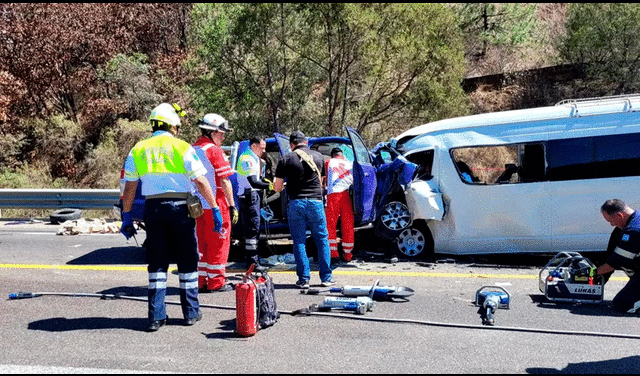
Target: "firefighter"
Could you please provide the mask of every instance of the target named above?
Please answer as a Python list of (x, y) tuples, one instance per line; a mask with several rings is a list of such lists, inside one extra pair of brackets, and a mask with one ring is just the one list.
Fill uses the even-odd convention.
[(179, 113), (184, 114), (177, 105), (163, 103), (152, 110), (149, 120), (152, 124), (153, 136), (136, 143), (128, 155), (125, 164), (125, 185), (123, 197), (123, 220), (121, 231), (127, 239), (136, 233), (131, 216), (131, 210), (138, 182), (142, 182), (142, 193), (145, 197), (144, 219), (146, 226), (146, 247), (149, 277), (148, 298), (148, 324), (147, 331), (154, 332), (167, 323), (166, 308), (165, 302), (168, 266), (172, 259), (177, 263), (180, 285), (180, 299), (185, 325), (192, 325), (202, 319), (198, 298), (197, 270), (198, 256), (195, 234), (195, 220), (190, 217), (186, 201), (194, 185), (213, 210), (214, 231), (219, 231), (223, 223), (213, 190), (205, 177), (206, 170), (193, 148), (186, 142), (175, 137), (180, 127)]
[(264, 180), (264, 166), (261, 162), (261, 159), (265, 153), (266, 149), (266, 141), (261, 137), (254, 137), (250, 139), (250, 147), (240, 155), (238, 162), (238, 174), (246, 177), (251, 187), (239, 193), (239, 206), (242, 213), (242, 224), (245, 243), (245, 255), (248, 266), (255, 265), (255, 269), (259, 271), (266, 268), (259, 263), (258, 243), (260, 231), (260, 212), (261, 192), (265, 189), (273, 190), (273, 186), (271, 182)]
[(216, 201), (223, 219), (222, 231), (218, 234), (212, 232), (212, 220), (211, 211), (206, 207), (203, 215), (196, 219), (196, 232), (200, 257), (198, 265), (198, 285), (200, 292), (227, 291), (233, 290), (233, 285), (226, 283), (226, 264), (228, 260), (230, 246), (231, 226), (238, 221), (238, 212), (235, 207), (232, 185), (229, 179), (233, 172), (221, 146), (226, 134), (232, 131), (226, 119), (217, 114), (210, 113), (205, 115), (198, 123), (202, 135), (193, 145), (208, 171), (206, 175), (212, 186), (216, 186)]
[(325, 183), (327, 192), (327, 203), (325, 208), (327, 221), (328, 237), (332, 259), (336, 259), (340, 257), (338, 252), (337, 229), (336, 230), (338, 220), (340, 217), (341, 225), (342, 246), (343, 250), (342, 259), (347, 262), (351, 261), (352, 257), (352, 251), (354, 247), (354, 215), (349, 190), (353, 184), (352, 163), (345, 158), (343, 152), (340, 148), (336, 147), (331, 150), (331, 158), (325, 162), (325, 169), (327, 172)]

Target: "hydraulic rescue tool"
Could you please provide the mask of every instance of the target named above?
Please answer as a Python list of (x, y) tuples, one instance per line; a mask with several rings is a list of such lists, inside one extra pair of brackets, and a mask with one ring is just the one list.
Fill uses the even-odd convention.
[(477, 290), (476, 292), (474, 304), (479, 307), (479, 312), (482, 319), (482, 324), (492, 326), (495, 324), (494, 315), (496, 309), (509, 309), (510, 297), (509, 293), (503, 288), (499, 286), (484, 286)]
[(371, 311), (373, 307), (374, 303), (372, 299), (368, 297), (359, 296), (355, 298), (339, 297), (327, 297), (321, 305), (317, 306), (317, 311), (330, 311), (334, 309), (337, 309), (356, 312), (354, 313), (364, 315), (367, 311)]
[(539, 290), (544, 293), (546, 298), (550, 301), (581, 303), (599, 303), (603, 301), (604, 287), (604, 281), (602, 276), (595, 274), (596, 266), (588, 259), (582, 256), (577, 252), (559, 252), (542, 269), (539, 274)]
[(367, 296), (376, 301), (400, 299), (405, 300), (414, 294), (414, 290), (408, 287), (400, 286), (379, 286), (380, 279), (375, 281), (374, 286), (352, 286), (346, 285), (343, 287), (333, 287), (327, 290), (311, 289), (301, 290), (301, 294), (313, 295), (317, 295), (322, 292), (339, 293), (347, 297), (354, 297)]

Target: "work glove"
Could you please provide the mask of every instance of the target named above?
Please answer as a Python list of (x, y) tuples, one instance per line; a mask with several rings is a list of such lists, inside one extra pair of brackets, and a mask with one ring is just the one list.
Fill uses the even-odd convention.
[(232, 225), (238, 224), (237, 223), (239, 218), (239, 214), (237, 208), (236, 210), (235, 206), (230, 206), (229, 208), (231, 220)]
[(214, 223), (214, 229), (213, 227), (214, 232), (216, 232), (220, 233), (222, 229), (223, 221), (221, 213), (219, 207), (214, 207), (216, 208), (212, 208), (212, 211)]
[(120, 231), (125, 237), (128, 241), (133, 235), (135, 235), (137, 232), (134, 226), (133, 221), (131, 217), (131, 212), (123, 212), (122, 215), (123, 219)]
[(268, 179), (265, 178), (264, 181), (265, 182), (269, 184), (268, 189), (270, 191), (275, 191), (274, 187), (274, 183)]

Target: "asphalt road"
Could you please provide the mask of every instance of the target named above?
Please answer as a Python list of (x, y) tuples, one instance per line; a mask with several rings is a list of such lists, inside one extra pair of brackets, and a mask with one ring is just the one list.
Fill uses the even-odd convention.
[[(8, 300), (9, 294), (22, 291), (106, 294), (122, 293), (142, 299), (146, 298), (147, 278), (143, 250), (119, 234), (55, 235), (59, 226), (47, 224), (12, 224), (0, 221), (0, 319), (0, 373), (13, 373), (351, 373), (640, 373), (640, 316), (616, 314), (607, 303), (627, 281), (624, 273), (616, 272), (605, 288), (605, 303), (597, 305), (558, 303), (548, 303), (538, 288), (538, 273), (548, 258), (495, 257), (449, 258), (391, 264), (368, 250), (356, 248), (355, 261), (335, 266), (334, 277), (340, 285), (370, 285), (379, 279), (381, 285), (412, 287), (416, 293), (406, 302), (378, 302), (364, 315), (334, 312), (323, 316), (293, 316), (288, 313), (323, 302), (324, 296), (301, 295), (294, 285), (296, 274), (286, 266), (272, 269), (278, 305), (283, 314), (275, 326), (259, 331), (254, 337), (242, 338), (235, 335), (235, 296), (233, 292), (200, 294), (205, 319), (190, 327), (182, 326), (180, 308), (175, 303), (168, 306), (169, 324), (155, 333), (146, 333), (146, 302), (126, 299), (108, 300), (92, 297), (47, 295), (29, 299)], [(482, 326), (474, 301), (477, 289), (489, 285), (503, 286), (510, 294), (510, 308), (496, 312), (496, 327)], [(178, 277), (172, 273), (169, 278), (168, 303), (178, 302)], [(237, 282), (242, 264), (229, 264), (229, 277)], [(312, 270), (312, 288), (320, 283), (317, 268)], [(144, 241), (144, 234), (141, 230), (137, 241)], [(278, 250), (287, 252), (286, 242)]]

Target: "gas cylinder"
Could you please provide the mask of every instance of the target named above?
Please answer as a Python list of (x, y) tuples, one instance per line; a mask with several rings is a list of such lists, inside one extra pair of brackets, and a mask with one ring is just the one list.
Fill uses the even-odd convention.
[(245, 277), (242, 282), (235, 286), (236, 296), (236, 333), (240, 336), (247, 337), (255, 335), (258, 330), (258, 311), (256, 291), (256, 286), (252, 281)]

